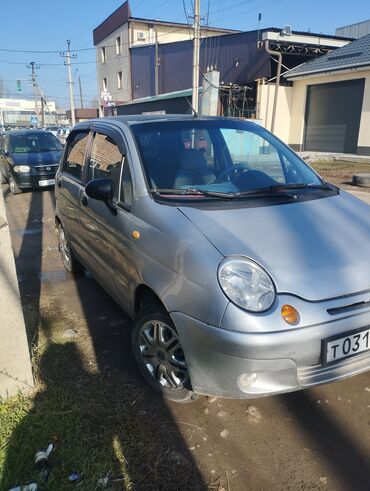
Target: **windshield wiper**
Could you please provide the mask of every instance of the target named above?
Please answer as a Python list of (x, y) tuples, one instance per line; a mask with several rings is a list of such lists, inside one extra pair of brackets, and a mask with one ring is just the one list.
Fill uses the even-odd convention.
[[(258, 196), (265, 195), (269, 196), (273, 195), (280, 196), (286, 196), (296, 198), (294, 195), (283, 193), (285, 190), (306, 189), (331, 190), (330, 191), (336, 190), (333, 185), (333, 187), (326, 183), (320, 184), (294, 183), (290, 183), (288, 184), (281, 184), (271, 185), (267, 187), (252, 189), (245, 191), (239, 192), (234, 194), (234, 196), (239, 197), (254, 196), (254, 195)], [(274, 193), (269, 195), (268, 193)], [(274, 194), (278, 192), (280, 194)]]
[(175, 195), (192, 195), (199, 196), (197, 195), (219, 198), (233, 199), (234, 195), (233, 193), (225, 193), (213, 191), (204, 190), (196, 188), (188, 188), (180, 189), (172, 188), (168, 189), (154, 188), (150, 190), (153, 194), (162, 195), (170, 194)]
[(234, 192), (226, 193), (214, 191), (205, 190), (197, 188), (173, 189), (157, 189), (155, 188), (150, 190), (154, 194), (161, 195), (165, 194), (184, 195), (198, 195), (222, 199), (226, 199), (231, 200), (236, 199), (240, 197), (263, 198), (287, 198), (296, 199), (296, 196), (286, 193), (279, 193), (267, 194), (268, 188), (264, 188), (242, 192)]
[(287, 184), (280, 184), (269, 186), (268, 189), (273, 190), (297, 189), (310, 189), (329, 190), (333, 190), (333, 187), (326, 183), (319, 184), (299, 183), (289, 183)]

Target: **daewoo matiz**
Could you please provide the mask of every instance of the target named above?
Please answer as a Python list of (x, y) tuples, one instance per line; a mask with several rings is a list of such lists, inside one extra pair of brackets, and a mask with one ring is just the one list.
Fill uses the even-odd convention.
[(132, 345), (136, 361), (146, 381), (166, 398), (181, 402), (190, 401), (198, 394), (235, 398), (250, 398), (297, 390), (355, 375), (370, 369), (370, 207), (347, 193), (326, 182), (288, 147), (261, 126), (240, 120), (163, 115), (106, 118), (78, 124), (69, 135), (56, 179), (56, 224), (62, 261), (67, 271), (76, 272), (83, 265), (134, 320), (132, 332)]

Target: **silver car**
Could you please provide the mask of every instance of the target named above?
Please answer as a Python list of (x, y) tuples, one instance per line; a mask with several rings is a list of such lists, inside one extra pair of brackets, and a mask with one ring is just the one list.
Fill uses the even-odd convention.
[(191, 401), (199, 394), (230, 398), (251, 398), (293, 391), (359, 374), (370, 369), (370, 207), (333, 185), (326, 182), (288, 147), (259, 125), (235, 119), (164, 116), (136, 116), (98, 119), (76, 125), (68, 138), (56, 180), (56, 224), (62, 261), (68, 271), (75, 273), (85, 267), (133, 319), (132, 348), (139, 368), (149, 385), (168, 399), (180, 402)]

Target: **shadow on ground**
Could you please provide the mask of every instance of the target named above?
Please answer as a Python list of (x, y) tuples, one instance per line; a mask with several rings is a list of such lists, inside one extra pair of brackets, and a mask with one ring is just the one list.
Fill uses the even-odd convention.
[[(47, 484), (43, 483), (43, 488), (58, 491), (71, 488), (68, 477), (74, 470), (82, 476), (78, 487), (83, 490), (98, 489), (99, 480), (108, 478), (107, 489), (149, 490), (158, 489), (183, 489), (202, 490), (207, 488), (186, 446), (165, 402), (146, 387), (131, 362), (129, 320), (92, 278), (87, 275), (74, 279), (70, 277), (56, 286), (42, 284), (43, 269), (48, 265), (47, 256), (43, 258), (43, 246), (56, 244), (49, 218), (54, 212), (44, 208), (46, 197), (55, 203), (53, 194), (34, 192), (31, 197), (28, 214), (23, 231), (17, 231), (23, 238), (16, 261), (29, 341), (33, 347), (36, 382), (37, 389), (33, 397), (12, 399), (2, 407), (1, 422), (4, 428), (11, 428), (3, 454), (2, 476), (0, 490), (5, 491), (15, 485), (36, 480), (38, 476), (33, 461), (35, 452), (53, 442), (56, 448), (51, 457), (51, 472)], [(70, 300), (79, 303), (84, 319), (71, 315), (68, 297), (73, 293), (79, 297)], [(27, 196), (9, 196), (9, 206), (16, 210), (15, 200), (25, 203)], [(66, 328), (73, 328), (77, 333), (76, 338), (70, 339), (64, 335)], [(45, 288), (50, 295), (45, 304), (43, 297)]]

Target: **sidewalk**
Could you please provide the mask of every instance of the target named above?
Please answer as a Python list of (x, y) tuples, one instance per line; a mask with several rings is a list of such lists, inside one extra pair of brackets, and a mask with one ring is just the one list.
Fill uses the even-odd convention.
[(18, 391), (33, 387), (33, 381), (29, 351), (22, 309), (20, 299), (19, 291), (12, 246), (6, 215), (5, 206), (2, 189), (0, 187), (0, 333), (1, 337), (0, 350), (0, 400), (16, 394)]
[(328, 161), (326, 162), (335, 161), (339, 161), (351, 163), (369, 163), (369, 172), (370, 170), (370, 156), (361, 155), (344, 153), (328, 152), (306, 151), (297, 152), (303, 159), (309, 162), (322, 161)]

